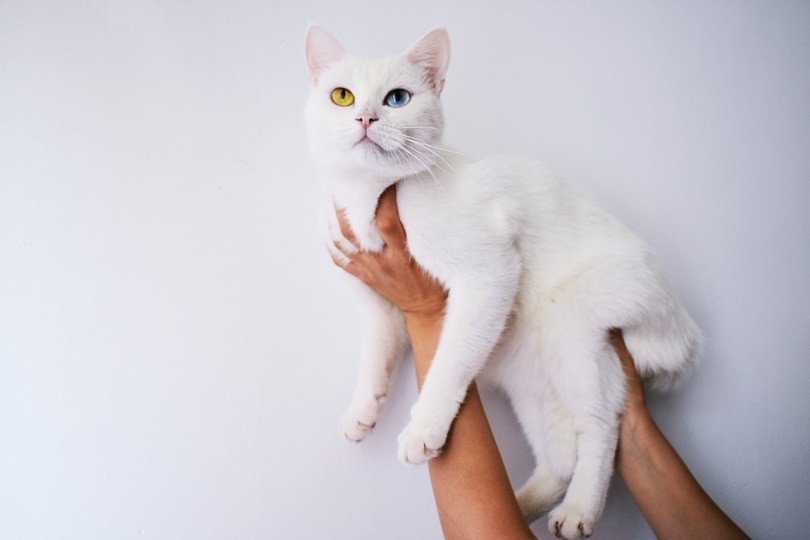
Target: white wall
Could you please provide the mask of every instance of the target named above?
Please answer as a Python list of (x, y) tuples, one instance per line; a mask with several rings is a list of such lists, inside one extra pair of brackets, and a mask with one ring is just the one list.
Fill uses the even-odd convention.
[[(351, 48), (371, 54), (398, 53), (435, 25), (448, 26), (455, 52), (445, 93), (449, 143), (468, 151), (532, 153), (593, 192), (651, 243), (707, 336), (707, 361), (679, 392), (651, 400), (656, 418), (708, 492), (755, 538), (799, 538), (810, 530), (810, 400), (806, 391), (810, 373), (810, 8), (806, 2), (444, 2), (296, 2), (280, 8), (274, 2), (19, 2), (0, 2), (0, 537), (13, 539), (162, 538), (439, 538), (426, 468), (399, 465), (394, 443), (416, 393), (409, 364), (400, 367), (394, 395), (376, 433), (361, 445), (349, 445), (337, 436), (337, 420), (352, 391), (357, 350), (352, 299), (314, 232), (316, 181), (307, 153), (300, 113), (307, 89), (301, 45), (308, 20), (327, 25)], [(490, 414), (515, 484), (527, 477), (532, 461), (509, 410), (497, 396), (487, 395)], [(618, 480), (595, 538), (649, 538), (653, 536)]]

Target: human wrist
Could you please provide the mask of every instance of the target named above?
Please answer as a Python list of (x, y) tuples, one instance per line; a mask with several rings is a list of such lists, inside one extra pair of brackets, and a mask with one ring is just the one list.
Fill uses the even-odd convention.
[(617, 471), (624, 479), (627, 474), (634, 474), (638, 472), (640, 463), (645, 463), (644, 470), (649, 466), (650, 449), (656, 439), (656, 433), (658, 429), (649, 411), (644, 407), (629, 407), (622, 416), (616, 462)]
[(403, 314), (407, 324), (430, 325), (443, 321), (444, 315), (444, 309), (442, 308), (429, 309), (414, 311), (404, 311)]
[(445, 303), (446, 297), (441, 297), (409, 306), (406, 308), (402, 308), (402, 312), (406, 321), (409, 326), (413, 325), (420, 326), (440, 324), (443, 320), (445, 311)]
[(429, 369), (437, 347), (443, 324), (444, 312), (443, 306), (441, 308), (410, 311), (403, 311), (407, 329), (411, 343), (418, 385), (420, 389)]

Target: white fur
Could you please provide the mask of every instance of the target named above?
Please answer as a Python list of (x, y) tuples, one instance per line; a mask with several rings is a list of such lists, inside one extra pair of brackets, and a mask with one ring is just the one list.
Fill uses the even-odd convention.
[[(327, 194), (324, 212), (330, 241), (340, 240), (331, 203), (344, 208), (362, 249), (379, 250), (383, 243), (373, 221), (378, 198), (385, 188), (397, 182), (397, 203), (413, 257), (449, 290), (445, 320), (438, 348), (409, 422), (399, 437), (399, 458), (417, 464), (438, 454), (471, 381), (477, 376), (500, 387), (507, 393), (536, 456), (536, 471), (517, 494), (526, 518), (532, 519), (549, 510), (549, 529), (568, 538), (590, 535), (603, 508), (613, 462), (625, 392), (623, 371), (608, 338), (609, 329), (620, 328), (642, 376), (665, 387), (692, 366), (700, 345), (700, 332), (672, 293), (645, 244), (589, 198), (534, 160), (511, 157), (469, 158), (439, 148), (444, 120), (439, 99), (449, 61), (449, 38), (443, 29), (431, 31), (403, 56), (371, 61), (349, 55), (334, 38), (318, 27), (310, 27), (307, 39), (307, 57), (312, 91), (305, 111), (313, 154), (323, 169)], [(372, 323), (354, 399), (341, 423), (345, 436), (358, 441), (373, 427), (388, 386), (392, 366), (408, 344), (401, 315), (375, 293), (365, 292)], [(386, 94), (397, 87), (412, 92), (410, 103), (397, 109), (382, 104)], [(352, 107), (337, 107), (329, 97), (335, 87), (349, 88), (356, 97)], [(374, 117), (366, 140), (359, 116)]]

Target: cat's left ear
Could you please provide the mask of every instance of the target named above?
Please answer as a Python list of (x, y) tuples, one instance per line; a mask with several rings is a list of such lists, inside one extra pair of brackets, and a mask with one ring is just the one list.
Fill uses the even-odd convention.
[(322, 28), (316, 25), (311, 25), (308, 29), (306, 37), (305, 53), (308, 69), (310, 84), (315, 84), (323, 71), (348, 53), (345, 48), (328, 32)]
[(450, 59), (450, 43), (448, 31), (443, 28), (436, 28), (428, 33), (407, 51), (405, 56), (409, 62), (425, 70), (437, 93), (442, 92)]

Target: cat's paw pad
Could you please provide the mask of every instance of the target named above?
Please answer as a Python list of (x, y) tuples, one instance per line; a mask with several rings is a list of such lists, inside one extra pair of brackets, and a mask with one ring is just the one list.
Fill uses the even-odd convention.
[(439, 455), (447, 437), (447, 430), (432, 424), (423, 423), (412, 420), (400, 434), (398, 438), (398, 457), (401, 462), (408, 464), (417, 464), (425, 462)]
[(354, 442), (358, 442), (364, 439), (367, 434), (375, 427), (376, 423), (384, 396), (381, 396), (374, 399), (366, 401), (362, 403), (356, 402), (351, 405), (345, 412), (342, 417), (340, 423), (340, 430), (344, 437), (349, 440)]
[(559, 538), (571, 539), (586, 538), (590, 536), (593, 532), (596, 517), (587, 515), (580, 509), (575, 506), (562, 504), (549, 513), (548, 521), (549, 531)]

